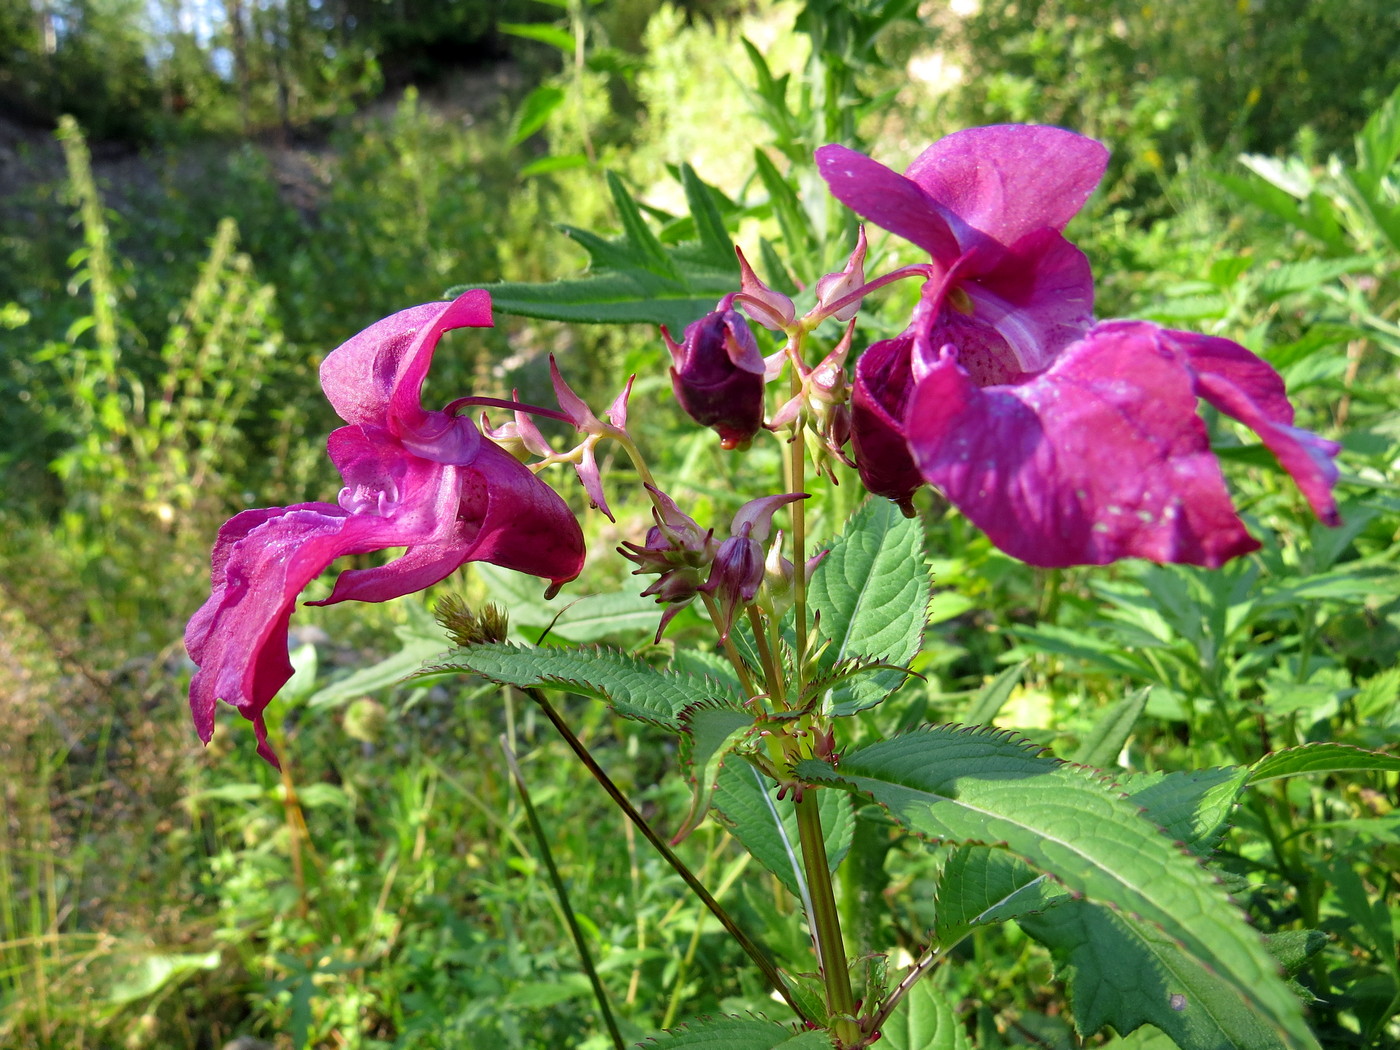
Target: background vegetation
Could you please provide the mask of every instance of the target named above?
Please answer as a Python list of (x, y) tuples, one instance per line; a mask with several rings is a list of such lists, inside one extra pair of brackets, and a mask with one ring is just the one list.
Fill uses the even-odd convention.
[[(299, 673), (274, 708), (288, 771), (280, 777), (253, 757), (247, 726), (230, 717), (202, 751), (184, 713), (183, 623), (206, 594), (208, 548), (218, 524), (237, 509), (326, 497), (338, 484), (321, 445), (333, 419), (314, 379), (321, 356), (374, 319), (463, 283), (571, 277), (587, 260), (552, 224), (616, 231), (604, 170), (617, 173), (670, 241), (688, 237), (676, 165), (687, 161), (722, 197), (731, 231), (755, 260), (768, 240), (803, 282), (838, 263), (850, 229), (814, 186), (810, 148), (838, 138), (897, 167), (946, 131), (998, 120), (1054, 121), (1103, 138), (1115, 155), (1105, 186), (1071, 231), (1102, 275), (1099, 310), (1220, 332), (1261, 351), (1285, 373), (1305, 424), (1344, 441), (1345, 528), (1312, 528), (1289, 487), (1221, 430), (1235, 488), (1266, 548), (1217, 574), (1150, 566), (1040, 574), (1003, 558), (961, 520), (931, 503), (927, 517), (939, 591), (916, 685), (869, 723), (996, 719), (1072, 758), (1114, 701), (1152, 687), (1120, 765), (1136, 772), (1235, 763), (1308, 739), (1393, 748), (1400, 735), (1400, 488), (1400, 220), (1394, 156), (1400, 149), (1400, 19), (1381, 0), (1031, 4), (987, 0), (975, 9), (891, 2), (671, 6), (649, 0), (387, 3), (376, 0), (0, 0), (0, 112), (0, 242), (0, 955), (0, 1045), (21, 1048), (219, 1046), (241, 1034), (281, 1047), (603, 1046), (590, 1000), (496, 743), (503, 733), (518, 753), (631, 1035), (707, 1010), (771, 1009), (737, 952), (576, 770), (530, 705), (486, 687), (402, 686), (400, 675), (443, 646), (422, 600), (298, 611), (293, 642)], [(1248, 806), (1224, 844), (1241, 902), (1267, 933), (1328, 938), (1296, 971), (1328, 1047), (1397, 1045), (1400, 820), (1393, 775), (1290, 781)], [(772, 448), (737, 462), (685, 428), (669, 402), (662, 347), (648, 326), (592, 329), (502, 317), (499, 330), (447, 341), (428, 396), (541, 391), (549, 351), (596, 405), (635, 370), (650, 454), (683, 481), (697, 515), (730, 509), (741, 478), (773, 470)], [(940, 971), (979, 1047), (1073, 1044), (1055, 961), (1015, 927), (969, 940), (959, 964)], [(806, 948), (791, 907), (712, 823), (683, 844), (691, 865), (780, 952)], [(579, 702), (579, 731), (662, 828), (677, 826), (687, 799), (658, 785), (677, 760), (652, 737)], [(637, 647), (653, 632), (655, 608), (618, 598), (571, 637)], [(474, 570), (443, 586), (473, 596), (511, 594), (522, 630), (548, 622), (533, 585)], [(919, 899), (941, 856), (888, 852), (868, 884)], [(622, 504), (617, 525), (585, 517), (598, 554), (645, 528), (644, 509)], [(615, 559), (595, 558), (576, 594), (630, 591)], [(931, 918), (924, 905), (873, 941), (915, 950)], [(855, 501), (852, 477), (821, 512), (834, 521)]]

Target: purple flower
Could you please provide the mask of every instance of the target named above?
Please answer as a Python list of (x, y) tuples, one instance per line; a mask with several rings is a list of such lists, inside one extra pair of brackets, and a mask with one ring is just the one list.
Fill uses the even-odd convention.
[(964, 364), (980, 384), (1002, 382), (1041, 369), (1092, 324), (1093, 282), (1087, 258), (1060, 233), (1096, 186), (1105, 166), (1108, 152), (1096, 141), (1058, 128), (1011, 125), (966, 130), (946, 137), (922, 152), (903, 177), (863, 155), (834, 144), (816, 150), (819, 168), (835, 196), (861, 215), (930, 252), (929, 278), (906, 333), (874, 345), (858, 360), (852, 390), (852, 438), (862, 479), (870, 491), (891, 498), (911, 514), (910, 498), (922, 481), (906, 449), (901, 420), (912, 389), (909, 379), (914, 339), (936, 347), (950, 342), (962, 351)]
[(1245, 348), (1222, 338), (1165, 329), (1143, 321), (1111, 321), (1097, 325), (1040, 373), (1005, 384), (979, 385), (954, 347), (945, 345), (913, 388), (903, 420), (910, 452), (923, 478), (933, 483), (1002, 550), (1030, 564), (1049, 567), (1106, 563), (1129, 556), (1213, 567), (1258, 548), (1234, 510), (1197, 407), (1198, 398), (1254, 430), (1294, 479), (1320, 520), (1334, 526), (1339, 520), (1333, 495), (1338, 445), (1293, 426), (1293, 410), (1277, 372)]
[(551, 580), (553, 590), (579, 574), (585, 547), (580, 527), (564, 500), (503, 449), (483, 437), (467, 417), (422, 408), (420, 391), (437, 343), (447, 329), (491, 326), (490, 296), (484, 291), (469, 291), (451, 303), (428, 303), (394, 314), (353, 337), (327, 357), (320, 368), (323, 391), (346, 425), (329, 435), (329, 454), (345, 481), (337, 502), (243, 511), (222, 526), (212, 553), (212, 593), (187, 626), (185, 644), (198, 669), (191, 683), (190, 701), (196, 727), (205, 743), (212, 737), (216, 700), (227, 701), (253, 722), (262, 756), (277, 763), (267, 743), (263, 711), (292, 673), (285, 636), (298, 594), (338, 557), (402, 547), (403, 553), (383, 567), (342, 571), (329, 597), (309, 604), (329, 604), (351, 599), (376, 603), (429, 587), (468, 561), (482, 560)]
[(747, 444), (762, 426), (765, 363), (753, 335), (742, 315), (732, 308), (728, 298), (715, 310), (687, 326), (681, 344), (676, 344), (663, 325), (662, 332), (673, 359), (672, 378), (676, 398), (695, 421), (718, 431), (723, 448), (730, 449)]
[(932, 296), (922, 319), (927, 337), (935, 347), (952, 342), (966, 355), (975, 378), (985, 384), (1040, 370), (1092, 324), (1093, 284), (1088, 260), (1061, 232), (1091, 194), (1104, 171), (1109, 153), (1099, 142), (1056, 127), (1005, 125), (971, 129), (950, 135), (929, 147), (900, 175), (865, 156), (835, 144), (815, 151), (819, 169), (834, 195), (855, 212), (929, 252)]
[(834, 194), (858, 213), (930, 252), (929, 277), (905, 332), (873, 345), (858, 359), (851, 401), (853, 446), (865, 485), (905, 506), (922, 481), (932, 482), (1003, 550), (1033, 565), (1103, 564), (1127, 556), (1214, 566), (1258, 547), (1234, 511), (1196, 407), (1199, 398), (1253, 429), (1293, 476), (1321, 521), (1336, 524), (1334, 444), (1292, 426), (1293, 412), (1277, 372), (1246, 349), (1225, 339), (1168, 330), (1143, 322), (1092, 323), (1093, 282), (1086, 259), (1061, 233), (1101, 177), (1107, 154), (1097, 142), (1053, 127), (1005, 126), (961, 131), (928, 148), (902, 176), (839, 145), (818, 149), (818, 163)]

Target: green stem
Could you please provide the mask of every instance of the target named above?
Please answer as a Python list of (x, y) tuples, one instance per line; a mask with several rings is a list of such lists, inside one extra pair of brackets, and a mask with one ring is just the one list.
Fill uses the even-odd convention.
[(812, 908), (810, 919), (820, 970), (826, 990), (830, 1029), (840, 1041), (840, 1046), (860, 1046), (862, 1038), (856, 1016), (856, 1007), (834, 893), (819, 811), (817, 788), (802, 788), (796, 804), (799, 837)]
[(562, 911), (614, 1046), (619, 1050), (625, 1050), (626, 1045), (615, 1020), (604, 988), (595, 967), (584, 935), (577, 921), (562, 879), (553, 858), (544, 829), (533, 806), (531, 798), (520, 768), (505, 736), (501, 734), (499, 742), (520, 794), (528, 823), (535, 837), (551, 883), (561, 906)]
[(564, 738), (576, 755), (615, 803), (736, 941), (765, 976), (771, 986), (804, 1022), (812, 1021), (797, 1002), (768, 954), (741, 928), (662, 838), (656, 833), (601, 767), (541, 690), (530, 688), (525, 690)]

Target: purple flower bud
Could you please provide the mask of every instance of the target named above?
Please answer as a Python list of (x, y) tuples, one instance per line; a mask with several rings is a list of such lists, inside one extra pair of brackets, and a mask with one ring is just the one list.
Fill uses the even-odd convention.
[(731, 449), (746, 445), (762, 426), (765, 365), (753, 335), (743, 317), (731, 308), (716, 310), (686, 327), (682, 344), (677, 345), (663, 325), (662, 332), (673, 359), (672, 377), (675, 394), (684, 410), (696, 421), (717, 430), (724, 448)]
[(764, 579), (765, 571), (765, 555), (763, 545), (749, 535), (750, 527), (745, 526), (740, 535), (733, 536), (723, 542), (716, 554), (709, 578), (701, 589), (718, 597), (722, 611), (722, 638), (728, 638), (737, 611), (753, 602)]
[(906, 442), (904, 420), (913, 389), (911, 370), (914, 338), (907, 332), (898, 338), (876, 342), (858, 359), (850, 406), (850, 435), (861, 480), (869, 491), (895, 501), (907, 515), (912, 514), (912, 495), (925, 483)]

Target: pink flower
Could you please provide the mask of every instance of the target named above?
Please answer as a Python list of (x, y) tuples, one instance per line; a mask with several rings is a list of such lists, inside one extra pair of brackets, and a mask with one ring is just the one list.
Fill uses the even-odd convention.
[(190, 700), (197, 731), (206, 743), (212, 738), (216, 700), (227, 701), (254, 723), (260, 754), (277, 763), (267, 743), (263, 711), (292, 674), (285, 635), (299, 593), (338, 557), (402, 547), (403, 553), (383, 567), (342, 571), (324, 605), (347, 600), (378, 602), (427, 588), (467, 562), (480, 560), (550, 579), (553, 590), (580, 573), (585, 552), (581, 530), (564, 500), (508, 453), (485, 438), (467, 417), (422, 408), (420, 392), (440, 336), (449, 329), (492, 325), (489, 293), (471, 290), (451, 303), (436, 302), (410, 308), (377, 322), (332, 352), (321, 365), (321, 387), (346, 425), (329, 435), (329, 454), (345, 481), (337, 502), (243, 511), (222, 526), (212, 553), (212, 594), (186, 627), (185, 644), (198, 669), (191, 683)]
[(869, 490), (899, 502), (907, 511), (921, 478), (906, 451), (900, 422), (912, 388), (908, 382), (914, 338), (938, 348), (948, 342), (959, 348), (965, 366), (980, 383), (1002, 382), (1041, 369), (1092, 324), (1093, 282), (1088, 260), (1060, 233), (1095, 188), (1107, 162), (1107, 150), (1092, 139), (1053, 127), (1010, 125), (966, 130), (946, 137), (925, 150), (902, 176), (845, 146), (829, 145), (816, 150), (818, 165), (833, 194), (859, 214), (930, 252), (929, 277), (908, 330), (902, 336), (873, 345), (857, 362), (852, 392), (852, 437), (862, 478)]
[(1061, 233), (1101, 177), (1108, 153), (1095, 141), (1054, 127), (1004, 126), (961, 131), (929, 147), (902, 176), (853, 151), (830, 145), (817, 150), (818, 164), (833, 193), (853, 210), (930, 252), (929, 276), (906, 331), (872, 346), (858, 359), (851, 401), (853, 444), (864, 484), (906, 507), (921, 482), (932, 482), (1005, 552), (1034, 565), (1099, 564), (1130, 556), (1213, 566), (1258, 547), (1234, 511), (1196, 406), (1199, 398), (1254, 430), (1295, 479), (1321, 521), (1336, 524), (1334, 444), (1296, 427), (1281, 379), (1268, 364), (1234, 342), (1129, 320), (1092, 325), (1093, 286), (1087, 259)]
[(1170, 330), (1143, 321), (1111, 321), (1097, 325), (1039, 373), (1004, 384), (980, 385), (961, 362), (959, 350), (946, 345), (914, 386), (904, 418), (908, 447), (923, 478), (933, 483), (1003, 551), (1031, 564), (1048, 567), (1106, 563), (1128, 556), (1213, 567), (1258, 548), (1234, 510), (1197, 407), (1198, 397), (1254, 430), (1293, 477), (1319, 519), (1332, 526), (1339, 522), (1332, 491), (1338, 472), (1333, 460), (1340, 446), (1293, 426), (1293, 410), (1277, 372), (1245, 348), (1223, 338)]

